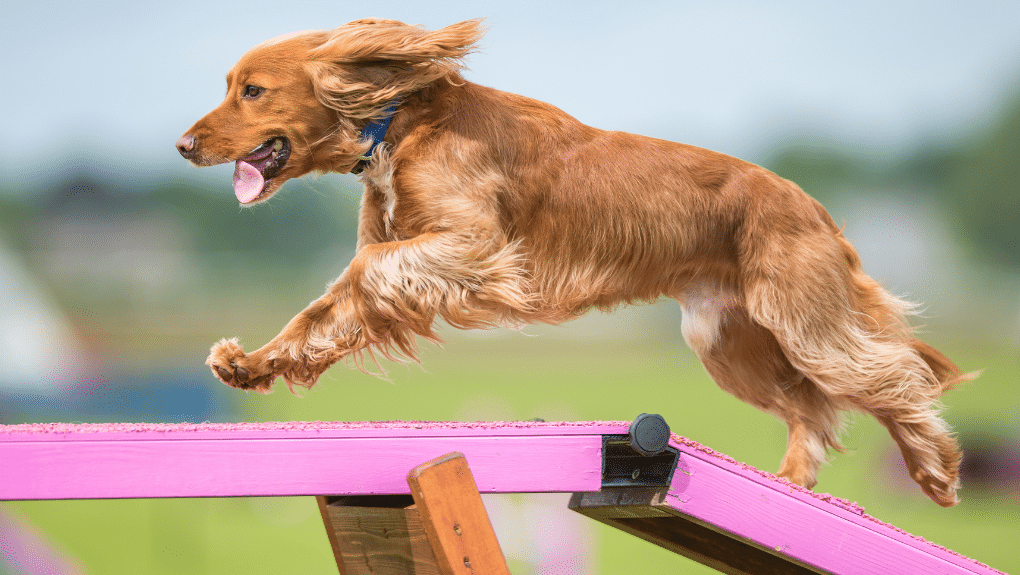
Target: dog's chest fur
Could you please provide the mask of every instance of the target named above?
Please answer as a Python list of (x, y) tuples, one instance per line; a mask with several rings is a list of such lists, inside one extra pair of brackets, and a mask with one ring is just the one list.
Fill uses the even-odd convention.
[[(393, 241), (404, 239), (394, 226), (394, 218), (397, 202), (397, 196), (394, 183), (393, 164), (385, 147), (381, 146), (373, 159), (365, 169), (360, 178), (366, 188), (366, 201), (372, 203), (375, 209), (375, 216), (379, 221), (375, 222), (380, 228), (374, 235), (381, 233), (382, 237), (372, 238), (373, 241)], [(363, 228), (374, 222), (367, 222), (363, 220), (361, 224)], [(365, 233), (369, 230), (363, 229), (361, 233)]]
[(707, 354), (718, 340), (727, 310), (739, 305), (739, 300), (735, 292), (712, 282), (693, 282), (685, 288), (677, 298), (683, 310), (681, 328), (682, 334), (690, 347), (699, 355)]

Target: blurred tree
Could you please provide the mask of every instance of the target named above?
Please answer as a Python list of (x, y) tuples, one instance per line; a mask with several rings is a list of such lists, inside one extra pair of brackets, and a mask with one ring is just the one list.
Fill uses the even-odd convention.
[(832, 145), (829, 140), (821, 139), (798, 142), (785, 146), (764, 164), (778, 174), (793, 181), (824, 204), (829, 205), (841, 190), (856, 189), (873, 193), (891, 190), (917, 189), (934, 196), (958, 231), (961, 240), (970, 247), (970, 255), (1020, 271), (1020, 93), (1002, 116), (994, 122), (989, 130), (952, 145), (934, 144), (916, 149), (906, 159), (890, 164), (879, 161), (873, 156)]
[(826, 142), (801, 141), (784, 147), (770, 159), (765, 162), (765, 166), (780, 176), (794, 182), (810, 195), (825, 205), (831, 204), (840, 188), (851, 187), (860, 187), (874, 179), (876, 169), (865, 157), (854, 155), (845, 150), (834, 146)]
[(357, 209), (360, 190), (352, 181), (334, 180), (327, 184), (317, 183), (313, 186), (302, 180), (290, 182), (267, 203), (240, 210), (228, 184), (220, 186), (179, 178), (156, 183), (147, 187), (146, 201), (149, 207), (171, 214), (191, 232), (193, 245), (198, 254), (234, 253), (243, 258), (248, 254), (254, 259), (272, 260), (271, 264), (292, 264), (313, 261), (326, 251), (343, 246), (353, 246), (356, 239)]
[(1020, 270), (1020, 96), (1018, 96), (998, 123), (985, 135), (981, 137), (954, 162), (952, 172), (946, 181), (947, 195), (952, 212), (965, 234), (971, 238), (983, 254), (995, 262)]
[(24, 250), (25, 246), (24, 242), (29, 226), (28, 207), (24, 202), (10, 194), (0, 191), (0, 242), (4, 242), (15, 249)]
[(188, 237), (180, 239), (200, 258), (216, 254), (231, 254), (238, 259), (271, 265), (299, 265), (314, 261), (324, 252), (353, 245), (356, 239), (357, 215), (360, 187), (348, 179), (334, 179), (328, 183), (303, 180), (291, 182), (269, 202), (240, 210), (227, 182), (221, 185), (178, 172), (165, 173), (156, 178), (143, 174), (126, 174), (95, 167), (78, 167), (63, 172), (58, 180), (34, 183), (31, 189), (19, 194), (0, 193), (0, 230), (15, 250), (30, 250), (39, 248), (32, 244), (47, 233), (47, 225), (79, 225), (89, 233), (117, 233), (94, 225), (101, 222), (118, 221), (149, 221), (171, 218)]

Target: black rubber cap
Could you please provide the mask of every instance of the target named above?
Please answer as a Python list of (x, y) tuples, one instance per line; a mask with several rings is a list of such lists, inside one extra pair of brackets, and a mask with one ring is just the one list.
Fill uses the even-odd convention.
[(663, 417), (657, 414), (642, 413), (633, 421), (629, 429), (629, 441), (632, 448), (636, 451), (646, 456), (656, 455), (666, 449), (671, 435), (670, 429)]

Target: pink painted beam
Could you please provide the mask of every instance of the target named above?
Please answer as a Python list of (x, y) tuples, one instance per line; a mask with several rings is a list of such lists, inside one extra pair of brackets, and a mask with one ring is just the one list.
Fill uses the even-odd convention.
[(674, 434), (673, 441), (683, 452), (666, 499), (667, 504), (681, 513), (716, 526), (786, 557), (836, 574), (997, 574), (1001, 572), (872, 517), (857, 505), (830, 495), (817, 493), (756, 469)]
[(601, 434), (627, 433), (627, 424), (610, 422), (572, 423), (517, 422), (475, 423), (383, 422), (373, 423), (168, 424), (53, 424), (0, 426), (0, 500), (254, 496), (409, 494), (406, 473), (418, 464), (455, 450), (466, 454), (482, 493), (598, 491), (601, 484)]
[[(731, 573), (758, 573), (756, 569), (740, 571), (729, 550), (707, 557), (705, 547), (678, 542), (683, 529), (722, 536), (755, 560), (778, 561), (789, 568), (773, 572), (874, 573), (1000, 574), (996, 570), (875, 519), (854, 504), (826, 494), (818, 494), (741, 463), (676, 434), (670, 441), (681, 453), (671, 486), (658, 489), (601, 488), (602, 436), (628, 433), (626, 422), (549, 423), (519, 422), (471, 423), (383, 422), (371, 423), (159, 424), (59, 424), (0, 426), (0, 500), (159, 497), (407, 494), (406, 471), (436, 456), (457, 450), (466, 454), (481, 493), (575, 492), (572, 508)], [(655, 494), (649, 502), (640, 500), (646, 492)]]
[(742, 463), (674, 433), (670, 443), (680, 450), (678, 466), (669, 489), (608, 489), (592, 494), (575, 494), (570, 505), (572, 509), (727, 573), (819, 573), (873, 575), (888, 574), (1002, 575), (1001, 572), (872, 517), (856, 504), (825, 494), (819, 494)]

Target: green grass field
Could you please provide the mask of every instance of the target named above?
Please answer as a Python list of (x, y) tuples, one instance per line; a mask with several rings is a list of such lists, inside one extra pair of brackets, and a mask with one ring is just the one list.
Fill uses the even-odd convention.
[[(509, 420), (539, 417), (548, 420), (627, 420), (645, 411), (663, 414), (673, 430), (762, 469), (775, 471), (785, 446), (785, 426), (717, 389), (680, 340), (650, 344), (531, 337), (514, 334), (454, 338), (442, 349), (425, 345), (423, 367), (387, 364), (390, 382), (337, 366), (303, 397), (292, 396), (281, 384), (272, 396), (238, 393), (236, 420)], [(17, 502), (4, 507), (33, 521), (45, 535), (65, 546), (90, 574), (239, 573), (336, 573), (335, 568), (313, 498)], [(1020, 488), (1014, 480), (1010, 493), (964, 485), (963, 504), (945, 510), (928, 501), (906, 476), (895, 474), (895, 448), (885, 432), (872, 419), (857, 417), (843, 439), (852, 452), (838, 456), (822, 472), (818, 489), (861, 503), (871, 515), (1005, 571), (1020, 571), (1020, 557), (1012, 543), (1020, 539)], [(973, 431), (1017, 439), (1019, 424), (1020, 387), (1013, 385), (1019, 365), (1017, 351), (957, 344), (943, 347), (967, 369), (986, 369), (977, 382), (946, 396), (946, 418), (966, 436)], [(612, 529), (590, 522), (598, 573), (712, 573), (708, 569)], [(514, 573), (530, 573), (530, 564), (509, 552)], [(528, 498), (519, 498), (503, 509), (521, 509)]]

